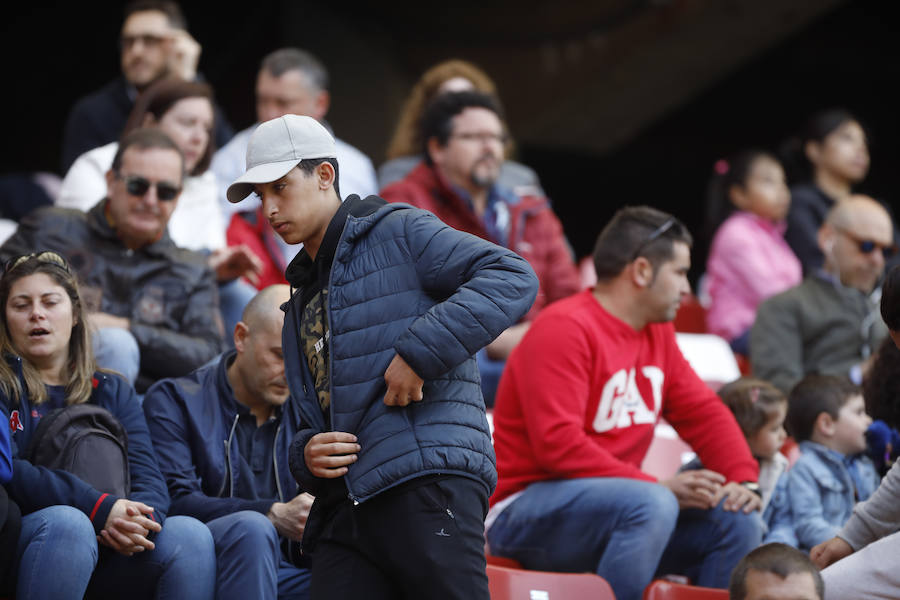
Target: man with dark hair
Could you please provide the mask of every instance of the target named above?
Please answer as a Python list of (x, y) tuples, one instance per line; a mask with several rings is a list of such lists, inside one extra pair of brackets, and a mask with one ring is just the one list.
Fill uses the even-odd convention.
[(228, 198), (237, 203), (255, 190), (268, 221), (287, 244), (305, 244), (286, 271), (294, 293), (286, 306), (283, 344), (286, 377), (304, 426), (291, 445), (291, 473), (316, 498), (302, 539), (304, 553), (312, 552), (312, 598), (385, 600), (403, 597), (487, 600), (489, 595), (484, 550), (483, 520), (496, 478), (493, 452), (473, 354), (526, 312), (537, 292), (537, 280), (525, 260), (506, 249), (448, 227), (426, 211), (370, 197), (349, 196), (343, 203), (335, 190), (335, 140), (321, 124), (309, 117), (287, 115), (260, 125), (249, 139), (246, 173), (228, 188)]
[(81, 292), (91, 323), (98, 365), (123, 373), (141, 392), (157, 379), (183, 375), (204, 364), (221, 350), (223, 335), (216, 283), (205, 256), (176, 247), (165, 229), (182, 189), (185, 163), (179, 147), (158, 129), (140, 129), (128, 135), (120, 145), (107, 176), (108, 195), (88, 212), (52, 207), (37, 209), (23, 219), (14, 235), (0, 248), (0, 260), (41, 250), (54, 250), (65, 256), (79, 276)]
[(264, 289), (249, 302), (233, 332), (235, 349), (223, 354), (219, 360), (181, 378), (162, 380), (148, 390), (143, 406), (154, 447), (172, 499), (171, 512), (196, 517), (207, 524), (215, 542), (217, 561), (217, 596), (266, 600), (309, 598), (309, 564), (300, 557), (299, 544), (313, 499), (295, 485), (288, 466), (290, 443), (301, 424), (295, 404), (288, 402), (289, 392), (285, 378), (281, 336), (285, 316), (279, 307), (291, 297), (288, 285), (275, 285)]
[(759, 306), (750, 337), (750, 353), (754, 375), (771, 382), (786, 393), (807, 373), (848, 376), (857, 384), (861, 382), (864, 364), (888, 333), (877, 309), (877, 285), (884, 272), (885, 260), (896, 252), (891, 219), (882, 205), (867, 196), (853, 196), (836, 204), (829, 213), (819, 232), (819, 244), (825, 257), (823, 269), (807, 275), (802, 283), (765, 301)]
[[(499, 481), (486, 524), (490, 553), (516, 559), (528, 569), (595, 572), (609, 581), (618, 599), (638, 600), (655, 573), (682, 573), (702, 586), (726, 588), (732, 567), (761, 540), (758, 490), (758, 467), (732, 414), (694, 372), (677, 347), (672, 320), (689, 289), (688, 278), (691, 237), (684, 226), (672, 216), (648, 207), (627, 207), (617, 212), (598, 238), (594, 255), (599, 275), (596, 287), (551, 305), (541, 313), (511, 355), (499, 387), (494, 414), (494, 443), (497, 454)], [(684, 471), (661, 481), (640, 469), (660, 417), (669, 422), (697, 453), (705, 469)]]
[(504, 157), (505, 129), (501, 112), (495, 100), (486, 94), (468, 91), (439, 95), (426, 110), (423, 117), (424, 160), (403, 179), (388, 186), (381, 193), (388, 202), (403, 202), (431, 211), (448, 225), (511, 249), (528, 260), (541, 281), (537, 300), (523, 321), (506, 331), (479, 356), (485, 397), (491, 403), (506, 358), (527, 330), (530, 322), (548, 304), (580, 290), (580, 280), (560, 223), (551, 208), (548, 200), (531, 189), (509, 190), (496, 184)]
[(769, 543), (755, 549), (742, 559), (732, 573), (729, 585), (729, 600), (823, 600), (825, 587), (822, 577), (814, 564), (806, 554), (790, 546), (780, 543)]
[[(224, 189), (243, 173), (249, 139), (258, 124), (288, 114), (292, 114), (311, 117), (323, 123), (330, 106), (329, 75), (323, 64), (312, 54), (304, 50), (289, 47), (277, 50), (264, 57), (261, 63), (256, 84), (256, 101), (257, 123), (236, 134), (233, 139), (216, 153), (211, 167)], [(341, 167), (340, 186), (345, 195), (356, 194), (363, 198), (377, 192), (377, 186), (374, 168), (369, 158), (353, 146), (335, 137), (338, 163)], [(229, 215), (235, 211), (235, 207), (227, 201), (223, 194), (223, 205)], [(240, 210), (247, 211), (250, 207), (242, 206)], [(289, 256), (297, 251), (295, 247)]]
[[(76, 159), (85, 152), (116, 140), (121, 134), (138, 94), (163, 76), (174, 76), (189, 80), (195, 79), (201, 47), (188, 32), (186, 20), (178, 4), (170, 0), (134, 0), (125, 6), (123, 23), (120, 37), (121, 75), (100, 89), (78, 100), (70, 112), (63, 134), (61, 171), (64, 175)], [(220, 146), (226, 143), (233, 133), (221, 110), (217, 106), (215, 124), (216, 145)]]

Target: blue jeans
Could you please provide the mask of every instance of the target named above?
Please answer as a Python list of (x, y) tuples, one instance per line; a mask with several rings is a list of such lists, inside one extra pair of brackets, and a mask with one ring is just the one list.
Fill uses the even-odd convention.
[(121, 374), (134, 386), (140, 367), (140, 350), (136, 340), (129, 330), (118, 328), (102, 328), (92, 334), (93, 349), (96, 361), (99, 367), (111, 370)]
[(486, 407), (490, 408), (494, 406), (497, 388), (506, 362), (505, 360), (496, 360), (488, 357), (486, 349), (483, 348), (477, 352), (475, 356), (481, 379), (481, 386)]
[(170, 517), (153, 540), (156, 548), (127, 557), (103, 547), (99, 550), (93, 526), (85, 514), (70, 506), (51, 506), (23, 517), (18, 549), (19, 556), (17, 598), (42, 599), (82, 598), (87, 590), (87, 597), (119, 597), (188, 598), (211, 599), (214, 593), (215, 559), (212, 538), (207, 528), (197, 520), (187, 517)]
[(231, 281), (219, 284), (218, 288), (219, 294), (220, 310), (225, 330), (225, 340), (229, 348), (234, 348), (234, 327), (241, 320), (244, 309), (248, 303), (257, 294), (257, 289), (242, 279), (238, 278)]
[(759, 544), (761, 533), (759, 516), (727, 512), (721, 509), (680, 511), (674, 494), (659, 484), (624, 478), (583, 478), (534, 483), (497, 517), (487, 536), (492, 554), (514, 558), (530, 569), (571, 572), (593, 571), (608, 580), (619, 600), (640, 600), (644, 589), (658, 571), (689, 573), (696, 584), (714, 587), (726, 587), (731, 569), (751, 549)]
[(286, 599), (309, 600), (310, 570), (296, 567), (285, 560), (280, 550), (278, 535), (274, 526), (265, 515), (252, 511), (241, 511), (209, 521), (207, 525), (214, 539), (217, 562), (217, 598), (250, 598), (264, 600)]

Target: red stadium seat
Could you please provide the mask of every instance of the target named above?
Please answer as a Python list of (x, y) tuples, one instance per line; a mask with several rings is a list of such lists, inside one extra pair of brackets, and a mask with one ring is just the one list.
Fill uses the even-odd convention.
[(488, 564), (487, 569), (491, 600), (615, 600), (615, 595), (607, 582), (597, 575), (589, 573), (560, 573), (514, 569)]
[(698, 587), (670, 582), (662, 580), (658, 580), (653, 582), (646, 588), (643, 596), (643, 600), (727, 600), (729, 596), (728, 591), (723, 589), (718, 589)]
[(498, 566), (516, 569), (523, 569), (521, 563), (511, 558), (489, 555), (486, 555), (487, 564), (490, 565)]
[(695, 295), (691, 294), (682, 302), (673, 322), (676, 331), (686, 333), (707, 333), (706, 310)]

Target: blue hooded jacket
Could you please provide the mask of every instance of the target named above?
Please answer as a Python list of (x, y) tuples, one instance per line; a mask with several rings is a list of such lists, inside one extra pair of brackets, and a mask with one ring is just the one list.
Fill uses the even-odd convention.
[[(489, 494), (497, 484), (495, 461), (474, 354), (526, 314), (536, 296), (539, 281), (526, 261), (511, 251), (445, 225), (431, 213), (402, 204), (387, 204), (373, 196), (363, 201), (351, 196), (335, 218), (347, 217), (336, 245), (327, 287), (327, 315), (330, 338), (329, 366), (331, 394), (330, 411), (331, 430), (356, 434), (361, 451), (343, 479), (350, 497), (357, 504), (408, 480), (430, 474), (461, 475), (482, 482)], [(310, 437), (327, 429), (300, 340), (301, 299), (304, 291), (300, 288), (286, 305), (283, 347), (288, 383), (300, 410), (304, 427), (291, 446), (291, 470), (304, 489), (316, 495), (329, 481), (312, 476), (302, 455)], [(399, 354), (424, 381), (423, 400), (404, 407), (389, 407), (382, 402), (386, 391), (384, 373), (395, 354)], [(311, 261), (304, 251), (293, 261)]]

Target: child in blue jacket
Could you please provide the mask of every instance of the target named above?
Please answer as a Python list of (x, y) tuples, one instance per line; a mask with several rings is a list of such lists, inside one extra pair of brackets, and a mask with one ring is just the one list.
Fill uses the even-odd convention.
[(788, 473), (785, 487), (776, 491), (776, 495), (784, 493), (784, 498), (773, 500), (788, 509), (776, 515), (772, 530), (789, 526), (795, 534), (798, 547), (806, 550), (833, 537), (849, 518), (856, 503), (867, 499), (879, 485), (879, 478), (870, 459), (864, 455), (866, 448), (866, 431), (871, 423), (859, 387), (840, 376), (809, 375), (794, 387), (789, 396), (787, 423), (789, 431), (800, 444), (801, 456)]

